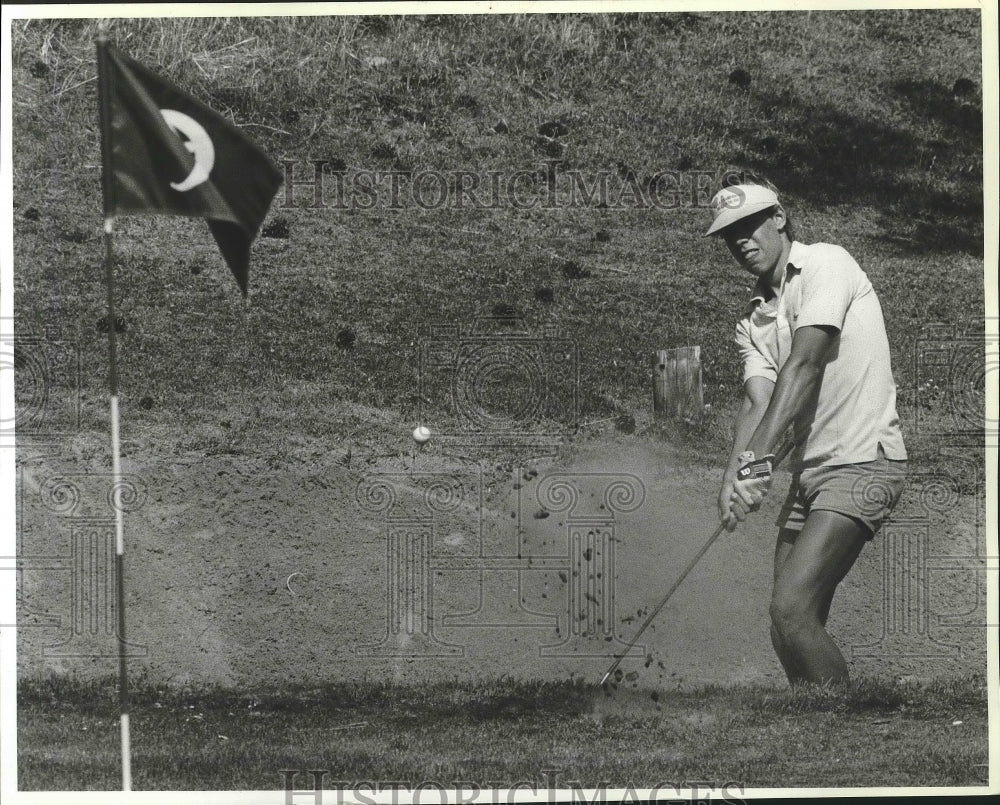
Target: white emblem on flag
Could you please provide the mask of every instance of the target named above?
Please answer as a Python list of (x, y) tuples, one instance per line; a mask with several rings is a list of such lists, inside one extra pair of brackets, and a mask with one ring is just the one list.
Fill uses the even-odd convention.
[(178, 183), (171, 182), (171, 187), (180, 192), (185, 192), (208, 180), (215, 158), (214, 146), (208, 134), (202, 126), (188, 115), (172, 109), (160, 109), (161, 113), (168, 126), (177, 133), (186, 137), (185, 146), (194, 156), (195, 162), (188, 176), (182, 181)]

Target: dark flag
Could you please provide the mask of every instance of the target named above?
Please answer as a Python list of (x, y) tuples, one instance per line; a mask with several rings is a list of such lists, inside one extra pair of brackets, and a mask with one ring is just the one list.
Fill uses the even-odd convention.
[(249, 251), (283, 178), (277, 166), (241, 131), (216, 112), (105, 42), (99, 42), (105, 216), (134, 213), (167, 214), (206, 218), (211, 231), (244, 296), (247, 291)]

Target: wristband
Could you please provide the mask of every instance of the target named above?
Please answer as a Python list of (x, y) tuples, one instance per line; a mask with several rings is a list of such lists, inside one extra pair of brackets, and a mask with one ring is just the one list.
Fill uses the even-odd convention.
[(773, 470), (774, 454), (768, 454), (757, 460), (753, 451), (745, 451), (738, 456), (741, 465), (737, 471), (736, 478), (740, 481), (746, 481), (752, 479), (770, 477)]

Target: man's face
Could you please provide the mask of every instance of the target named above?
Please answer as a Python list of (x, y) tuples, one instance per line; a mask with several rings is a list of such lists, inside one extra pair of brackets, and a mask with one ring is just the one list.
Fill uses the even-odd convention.
[(781, 208), (762, 211), (738, 221), (724, 229), (719, 233), (736, 260), (745, 269), (758, 278), (769, 274), (777, 265), (785, 246), (785, 242), (781, 230), (785, 224), (785, 216)]

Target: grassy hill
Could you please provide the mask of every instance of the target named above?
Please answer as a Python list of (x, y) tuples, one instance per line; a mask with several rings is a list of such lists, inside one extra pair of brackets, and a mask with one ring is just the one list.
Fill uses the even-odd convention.
[[(701, 238), (714, 176), (729, 165), (762, 171), (777, 182), (803, 241), (836, 241), (850, 250), (869, 274), (885, 307), (903, 418), (948, 422), (957, 397), (982, 405), (983, 373), (955, 389), (946, 373), (929, 377), (918, 352), (928, 323), (945, 323), (948, 335), (980, 327), (984, 314), (980, 25), (976, 10), (936, 11), (112, 20), (111, 41), (244, 127), (298, 181), (313, 177), (313, 162), (324, 161), (325, 206), (316, 206), (310, 185), (280, 193), (251, 258), (251, 304), (244, 305), (202, 221), (160, 218), (122, 218), (116, 244), (122, 335), (120, 349), (125, 439), (142, 429), (177, 449), (268, 454), (279, 465), (312, 450), (379, 450), (422, 416), (435, 427), (455, 420), (448, 375), (417, 377), (419, 340), (433, 325), (490, 326), (500, 333), (559, 331), (579, 349), (578, 411), (541, 413), (580, 424), (613, 417), (626, 430), (664, 436), (716, 462), (724, 450), (740, 375), (730, 333), (749, 284), (717, 242)], [(100, 244), (100, 159), (92, 21), (16, 21), (13, 27), (15, 326), (21, 336), (52, 326), (82, 349), (82, 429), (106, 429), (106, 320)], [(702, 418), (666, 425), (652, 421), (649, 358), (653, 349), (701, 344), (708, 411)], [(501, 411), (516, 409), (515, 367), (500, 368), (484, 392)], [(948, 426), (906, 432), (917, 456), (935, 454)], [(451, 189), (439, 205), (441, 182), (461, 182), (460, 171), (479, 179), (478, 205)], [(604, 176), (610, 190), (606, 206), (573, 198), (574, 189), (593, 189)], [(515, 184), (516, 198), (490, 203), (490, 175)], [(372, 171), (394, 173), (403, 191), (394, 204), (389, 179)], [(337, 181), (349, 192), (338, 205)]]

